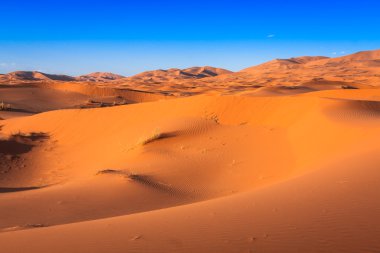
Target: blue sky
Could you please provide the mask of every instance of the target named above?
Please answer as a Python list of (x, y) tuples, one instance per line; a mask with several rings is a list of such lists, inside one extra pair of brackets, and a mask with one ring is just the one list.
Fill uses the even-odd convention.
[(63, 0), (59, 1), (36, 0), (32, 1), (8, 0), (1, 0), (0, 11), (0, 73), (16, 70), (37, 70), (46, 72), (76, 75), (97, 71), (108, 71), (128, 75), (151, 69), (208, 65), (237, 70), (275, 58), (282, 58), (305, 55), (315, 55), (338, 56), (362, 50), (380, 49), (380, 1), (375, 0), (347, 1), (283, 1), (265, 0), (259, 1), (237, 0), (201, 1), (197, 0), (187, 1), (118, 1), (114, 0), (98, 1)]

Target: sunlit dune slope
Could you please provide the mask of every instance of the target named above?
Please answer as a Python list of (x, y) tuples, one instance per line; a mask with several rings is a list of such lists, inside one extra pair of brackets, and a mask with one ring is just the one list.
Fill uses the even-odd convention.
[(14, 85), (0, 85), (0, 103), (4, 103), (8, 106), (7, 110), (0, 110), (0, 117), (4, 119), (21, 116), (30, 115), (37, 113), (54, 110), (62, 109), (88, 107), (95, 107), (110, 106), (166, 99), (171, 98), (163, 94), (156, 94), (149, 92), (138, 91), (127, 89), (121, 89), (106, 87), (99, 87), (93, 83), (83, 82), (35, 82), (33, 83), (25, 83)]
[[(1, 121), (0, 156), (0, 216), (8, 218), (0, 220), (0, 243), (6, 252), (19, 252), (28, 242), (30, 252), (50, 252), (52, 245), (57, 245), (57, 252), (82, 252), (85, 248), (95, 252), (166, 252), (170, 251), (183, 252), (243, 252), (248, 250), (263, 252), (294, 252), (294, 244), (302, 252), (346, 252), (375, 251), (379, 249), (376, 211), (380, 206), (375, 194), (379, 189), (376, 170), (380, 116), (380, 92), (376, 89), (322, 91), (293, 96), (254, 97), (246, 96), (198, 96), (105, 108), (65, 110), (44, 113), (29, 117)], [(363, 230), (371, 232), (364, 237)]]

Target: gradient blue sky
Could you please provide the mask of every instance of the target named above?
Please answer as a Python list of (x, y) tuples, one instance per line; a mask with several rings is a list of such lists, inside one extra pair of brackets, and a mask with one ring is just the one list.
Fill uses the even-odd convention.
[(147, 70), (162, 68), (210, 65), (235, 70), (239, 70), (271, 59), (305, 55), (316, 55), (337, 56), (360, 51), (380, 48), (380, 0), (342, 1), (306, 1), (276, 1), (272, 0), (252, 1), (244, 0), (173, 1), (169, 0), (153, 1), (122, 1), (110, 0), (104, 1), (58, 0), (0, 0), (0, 73), (18, 70), (37, 70), (49, 73), (58, 73), (76, 75), (97, 71), (108, 71), (126, 75), (130, 75)]

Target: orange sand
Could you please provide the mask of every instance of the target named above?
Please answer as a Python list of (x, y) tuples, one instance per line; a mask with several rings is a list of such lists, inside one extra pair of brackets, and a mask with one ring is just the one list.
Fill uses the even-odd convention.
[[(380, 180), (378, 151), (380, 147), (380, 88), (357, 85), (359, 89), (347, 89), (326, 84), (327, 88), (313, 89), (307, 85), (296, 89), (273, 85), (252, 89), (243, 89), (234, 95), (224, 95), (216, 90), (195, 96), (179, 98), (129, 90), (124, 93), (82, 83), (63, 83), (61, 87), (50, 83), (45, 86), (24, 87), (18, 95), (4, 96), (23, 109), (32, 102), (43, 107), (40, 111), (50, 111), (27, 117), (18, 115), (0, 122), (0, 252), (64, 253), (71, 252), (326, 252), (380, 252), (380, 219), (378, 219)], [(88, 99), (111, 99), (121, 95), (131, 97), (133, 104), (98, 108), (54, 110), (60, 108), (69, 108)], [(333, 60), (325, 59), (296, 58), (285, 64), (308, 64)], [(41, 99), (50, 94), (56, 102), (41, 103), (34, 97), (28, 97), (29, 89), (35, 89)], [(358, 65), (364, 59), (353, 55), (350, 64)], [(212, 78), (221, 78), (232, 74), (226, 73)]]

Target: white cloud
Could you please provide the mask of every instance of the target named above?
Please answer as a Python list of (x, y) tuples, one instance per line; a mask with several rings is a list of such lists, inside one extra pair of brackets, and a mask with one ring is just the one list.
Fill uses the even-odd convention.
[(0, 62), (0, 67), (3, 68), (9, 68), (13, 67), (17, 65), (15, 62), (9, 62), (11, 63), (5, 62)]
[(267, 38), (271, 38), (275, 37), (275, 34), (271, 34), (267, 35)]
[(345, 51), (341, 51), (340, 54), (345, 54), (346, 52)]
[(337, 55), (337, 52), (332, 52), (332, 55)]

